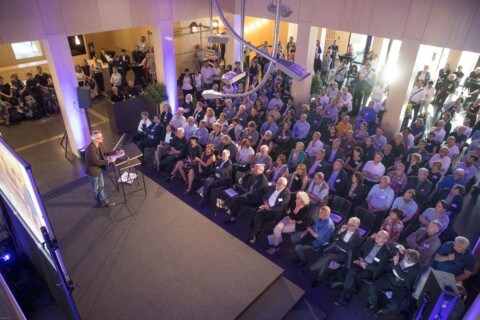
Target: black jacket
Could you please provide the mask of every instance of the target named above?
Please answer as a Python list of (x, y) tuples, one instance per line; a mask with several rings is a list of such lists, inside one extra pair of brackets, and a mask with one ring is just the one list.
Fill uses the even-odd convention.
[(403, 281), (399, 281), (399, 284), (403, 284), (406, 288), (408, 292), (412, 292), (413, 291), (413, 287), (417, 279), (420, 275), (422, 269), (420, 263), (417, 263), (403, 270), (402, 269), (400, 265), (400, 261), (395, 265), (391, 264), (386, 268), (389, 272), (393, 273), (394, 269), (399, 278), (403, 279)]
[(353, 207), (359, 204), (363, 201), (364, 201), (367, 193), (367, 187), (363, 184), (357, 184), (357, 186), (352, 194), (351, 198), (348, 195), (352, 185), (352, 182), (350, 178), (346, 186), (344, 194), (342, 194), (343, 197), (352, 203)]
[(413, 177), (409, 179), (408, 180), (405, 190), (414, 189), (416, 193), (415, 196), (414, 201), (420, 205), (425, 204), (427, 201), (433, 189), (433, 185), (427, 178), (424, 182), (420, 183), (419, 182), (417, 177)]
[[(348, 179), (348, 175), (342, 168), (335, 179), (334, 188), (335, 194), (341, 195), (345, 194), (346, 186), (347, 188)], [(324, 172), (325, 182), (329, 182), (328, 181), (331, 176), (333, 172), (333, 166), (328, 166), (325, 170)]]
[(252, 175), (249, 180), (246, 193), (243, 195), (245, 196), (253, 198), (260, 200), (263, 196), (265, 193), (266, 188), (268, 185), (268, 180), (264, 173), (256, 175), (252, 174)]
[[(317, 166), (315, 169), (315, 173), (320, 172), (325, 173), (325, 170), (329, 167), (328, 163), (324, 160), (322, 160)], [(309, 172), (313, 165), (316, 161), (316, 157), (309, 157), (307, 161), (307, 172)], [(309, 175), (310, 178), (313, 178), (313, 174), (312, 176)]]
[(333, 233), (331, 240), (333, 240), (332, 244), (328, 247), (325, 251), (332, 247), (332, 248), (335, 247), (344, 252), (346, 252), (351, 251), (355, 249), (361, 244), (363, 239), (357, 229), (353, 234), (347, 243), (343, 239), (347, 232), (347, 230), (345, 231), (340, 233), (336, 232)]
[(220, 157), (215, 164), (214, 175), (215, 179), (220, 180), (227, 181), (231, 180), (233, 167), (232, 163), (230, 159), (228, 160), (222, 165), (223, 160)]
[(343, 154), (344, 156), (343, 150), (339, 147), (336, 152), (334, 156), (334, 158), (332, 162), (329, 162), (329, 159), (332, 153), (332, 147), (328, 146), (326, 148), (326, 152), (324, 158), (328, 163), (332, 164), (338, 159), (343, 159)]
[[(147, 128), (146, 133), (148, 138), (154, 140), (154, 141), (157, 145), (161, 140), (165, 138), (165, 129), (163, 125), (163, 124), (160, 123), (157, 125), (154, 124)], [(154, 136), (153, 137), (153, 139), (152, 139), (150, 135)]]
[[(373, 272), (373, 280), (379, 277), (388, 266), (390, 262), (391, 253), (387, 246), (388, 245), (383, 245), (377, 253), (372, 263), (367, 264), (366, 270)], [(361, 258), (366, 258), (372, 250), (376, 244), (374, 238), (367, 238), (363, 244), (355, 251), (355, 259)]]
[[(291, 195), (291, 194), (288, 188), (284, 188), (279, 194), (275, 202), (274, 206), (270, 208), (270, 211), (279, 213), (284, 213), (290, 201)], [(267, 202), (271, 195), (275, 192), (277, 186), (273, 185), (269, 187), (266, 193), (263, 198), (263, 203)]]

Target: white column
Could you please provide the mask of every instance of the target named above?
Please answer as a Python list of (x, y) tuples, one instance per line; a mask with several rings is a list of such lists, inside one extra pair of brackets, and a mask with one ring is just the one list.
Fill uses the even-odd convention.
[[(300, 65), (313, 74), (313, 66), (315, 55), (315, 47), (318, 34), (318, 27), (311, 27), (310, 23), (304, 22), (300, 22), (298, 26), (298, 32), (295, 40), (296, 42), (295, 63)], [(292, 95), (295, 99), (296, 103), (309, 103), (310, 95), (310, 91), (312, 76), (310, 76), (300, 82), (293, 81)]]
[(177, 85), (176, 62), (174, 43), (173, 26), (173, 22), (170, 18), (166, 20), (162, 20), (155, 24), (152, 37), (155, 45), (155, 49), (154, 51), (157, 77), (157, 81), (163, 82), (166, 86), (168, 97), (168, 101), (174, 113), (178, 107), (178, 92)]
[[(234, 66), (235, 61), (242, 61), (242, 47), (243, 47), (241, 43), (235, 39), (233, 37), (227, 30), (226, 33), (230, 40), (226, 45), (225, 54), (225, 61), (226, 59), (225, 65), (230, 65)], [(226, 15), (227, 20), (237, 34), (241, 35), (241, 17), (238, 13), (233, 15)]]
[(383, 117), (382, 125), (388, 138), (392, 137), (394, 133), (398, 132), (404, 117), (404, 113), (412, 86), (414, 81), (414, 68), (420, 46), (420, 40), (403, 39), (400, 49), (399, 57), (396, 64), (397, 69), (391, 83), (390, 90), (387, 101), (386, 111)]
[(298, 40), (294, 38), (298, 37), (297, 36), (298, 32), (298, 24), (292, 23), (288, 23), (287, 41), (288, 42), (291, 36), (292, 38), (293, 36), (295, 42), (296, 41)]
[(90, 141), (89, 137), (90, 135), (86, 115), (86, 109), (79, 109), (77, 90), (78, 84), (76, 78), (72, 57), (66, 34), (48, 35), (44, 41), (44, 47), (49, 67), (51, 73), (64, 123), (72, 152), (79, 158), (79, 150), (85, 147)]
[(322, 53), (323, 53), (325, 49), (324, 46), (325, 46), (326, 34), (327, 29), (326, 28), (322, 28), (321, 31), (320, 42), (320, 46), (322, 49)]

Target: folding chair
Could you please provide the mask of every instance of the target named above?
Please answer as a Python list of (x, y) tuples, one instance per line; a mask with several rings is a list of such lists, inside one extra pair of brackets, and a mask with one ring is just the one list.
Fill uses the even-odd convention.
[(370, 211), (364, 208), (358, 207), (357, 207), (354, 212), (354, 216), (360, 219), (361, 224), (358, 230), (362, 238), (366, 238), (371, 233), (376, 217), (376, 215)]
[(352, 203), (345, 199), (337, 195), (335, 195), (332, 202), (331, 207), (330, 206), (331, 212), (330, 217), (335, 224), (336, 226), (347, 219), (347, 217), (352, 205)]

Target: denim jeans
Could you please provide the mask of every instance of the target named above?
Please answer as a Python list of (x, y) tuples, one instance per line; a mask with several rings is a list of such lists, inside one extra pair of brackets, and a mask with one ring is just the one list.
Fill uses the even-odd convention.
[(104, 183), (103, 172), (99, 172), (101, 173), (96, 177), (88, 176), (91, 186), (91, 191), (95, 200), (102, 205), (106, 203), (106, 197), (104, 191)]

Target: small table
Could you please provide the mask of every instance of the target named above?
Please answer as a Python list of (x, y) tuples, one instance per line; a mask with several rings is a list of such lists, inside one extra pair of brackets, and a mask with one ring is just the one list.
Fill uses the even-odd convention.
[[(138, 159), (144, 155), (142, 153), (135, 144), (132, 143), (124, 146), (125, 157), (123, 157), (114, 162), (114, 173), (116, 188), (118, 191), (121, 188), (125, 204), (127, 201), (126, 195), (132, 194), (139, 191), (144, 191), (145, 197), (147, 193), (143, 171), (137, 170), (137, 166), (141, 166), (141, 161)], [(132, 191), (125, 193), (125, 182), (131, 185), (133, 189)], [(142, 176), (142, 183), (140, 183), (139, 174)], [(134, 169), (134, 173), (130, 172)]]

